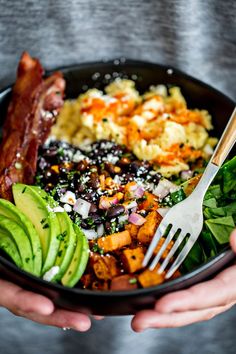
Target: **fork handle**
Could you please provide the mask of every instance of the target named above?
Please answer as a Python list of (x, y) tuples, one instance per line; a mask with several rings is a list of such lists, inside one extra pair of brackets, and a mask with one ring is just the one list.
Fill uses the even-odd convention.
[(232, 148), (236, 140), (236, 108), (235, 108), (226, 127), (220, 140), (217, 146), (211, 159), (211, 163), (215, 165), (220, 167), (221, 166), (228, 155), (228, 154)]

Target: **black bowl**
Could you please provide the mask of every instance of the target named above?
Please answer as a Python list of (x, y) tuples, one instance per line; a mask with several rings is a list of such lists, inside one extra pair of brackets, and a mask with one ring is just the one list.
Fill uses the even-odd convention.
[[(56, 284), (50, 283), (29, 274), (19, 269), (4, 257), (0, 256), (0, 269), (2, 276), (26, 288), (45, 295), (52, 299), (57, 306), (71, 310), (80, 311), (86, 313), (100, 315), (124, 315), (133, 314), (142, 309), (147, 308), (152, 308), (157, 298), (167, 293), (182, 289), (211, 277), (230, 263), (235, 256), (228, 245), (225, 250), (215, 257), (201, 266), (189, 273), (178, 278), (155, 287), (130, 291), (110, 292), (83, 290), (75, 288), (71, 289)], [(232, 100), (213, 88), (179, 71), (172, 68), (145, 62), (126, 60), (121, 61), (115, 60), (116, 61), (82, 64), (60, 69), (64, 74), (67, 81), (67, 97), (74, 98), (80, 93), (91, 87), (103, 88), (105, 85), (116, 77), (130, 78), (136, 81), (137, 88), (142, 92), (148, 89), (151, 84), (160, 84), (175, 85), (179, 86), (190, 107), (194, 108), (207, 109), (213, 117), (213, 121), (215, 129), (213, 134), (220, 136), (233, 110), (235, 104)], [(10, 87), (0, 92), (0, 111), (3, 122), (10, 96), (11, 89)]]

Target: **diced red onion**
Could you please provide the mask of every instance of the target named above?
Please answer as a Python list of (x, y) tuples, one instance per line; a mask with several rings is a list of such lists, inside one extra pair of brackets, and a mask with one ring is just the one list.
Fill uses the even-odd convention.
[(119, 204), (117, 203), (119, 202), (118, 198), (115, 197), (115, 198), (111, 200), (110, 198), (110, 200), (102, 198), (100, 198), (99, 207), (101, 209), (105, 209), (105, 210), (111, 207), (111, 205)]
[(181, 176), (180, 174), (182, 180), (186, 180), (190, 179), (193, 175), (193, 171), (189, 170), (185, 170), (181, 172)]
[(127, 221), (129, 217), (128, 215), (122, 215), (118, 217), (118, 221), (121, 223)]
[(131, 213), (131, 216), (130, 214), (128, 221), (129, 219), (129, 222), (135, 225), (139, 226), (143, 225), (146, 221), (146, 219), (139, 214), (135, 213)]
[(105, 225), (102, 224), (98, 225), (97, 229), (97, 233), (98, 237), (99, 237), (103, 236), (105, 232), (104, 226)]
[(143, 187), (142, 186), (138, 186), (136, 183), (135, 185), (131, 185), (129, 188), (130, 199), (131, 198), (141, 198), (144, 194), (145, 191)]
[(154, 194), (160, 198), (158, 199), (162, 199), (166, 196), (171, 192), (173, 192), (179, 189), (179, 187), (174, 184), (166, 179), (162, 179), (157, 186), (153, 191), (153, 195)]
[(79, 198), (76, 202), (73, 209), (74, 209), (74, 211), (81, 215), (83, 219), (87, 218), (88, 216), (91, 205), (92, 204), (83, 199)]
[(158, 207), (157, 212), (163, 217), (166, 215), (170, 208), (166, 207), (167, 208), (159, 208)]
[(85, 235), (88, 240), (92, 240), (97, 238), (98, 237), (98, 233), (93, 229), (85, 230), (87, 229), (81, 229)]
[(131, 201), (129, 204), (125, 205), (125, 207), (127, 210), (132, 209), (137, 207), (137, 203), (134, 199), (134, 201)]
[(143, 187), (139, 186), (138, 187), (135, 191), (134, 194), (135, 199), (136, 198), (142, 198), (144, 194), (145, 191)]

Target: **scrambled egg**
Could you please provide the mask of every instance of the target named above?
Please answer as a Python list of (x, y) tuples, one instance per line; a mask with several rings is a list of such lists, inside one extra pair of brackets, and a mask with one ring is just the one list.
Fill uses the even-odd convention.
[(187, 104), (181, 92), (179, 87), (173, 87), (168, 90), (163, 84), (152, 88), (142, 96), (135, 88), (135, 83), (130, 80), (117, 79), (105, 88), (105, 93), (96, 89), (90, 89), (75, 100), (66, 100), (51, 134), (58, 139), (65, 140), (78, 146), (83, 146), (101, 139), (113, 140), (119, 144), (124, 144), (140, 159), (155, 162), (157, 170), (167, 177), (185, 170), (189, 169), (189, 163), (200, 157), (209, 158), (209, 154), (216, 143), (215, 139), (209, 138), (208, 130), (212, 129), (211, 118), (208, 112), (204, 110), (191, 110), (187, 108)]

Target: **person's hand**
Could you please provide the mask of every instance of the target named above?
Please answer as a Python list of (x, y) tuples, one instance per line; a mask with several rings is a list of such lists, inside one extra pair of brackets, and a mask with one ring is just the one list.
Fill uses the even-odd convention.
[[(158, 328), (179, 327), (202, 321), (206, 321), (231, 308), (236, 302), (236, 264), (219, 273), (213, 280), (203, 282), (191, 287), (187, 290), (179, 291), (166, 295), (156, 302), (154, 310), (143, 310), (136, 314), (133, 319), (131, 325), (134, 331), (139, 332), (149, 328)], [(231, 247), (236, 254), (236, 229), (232, 234), (230, 239)]]
[(38, 323), (46, 325), (54, 326), (62, 328), (71, 328), (78, 331), (86, 331), (90, 328), (91, 324), (90, 318), (87, 315), (75, 312), (71, 312), (66, 310), (60, 309), (56, 309), (53, 304), (51, 300), (44, 296), (31, 292), (24, 290), (16, 285), (7, 281), (0, 279), (0, 306), (6, 308), (14, 314), (18, 316), (21, 316)]

